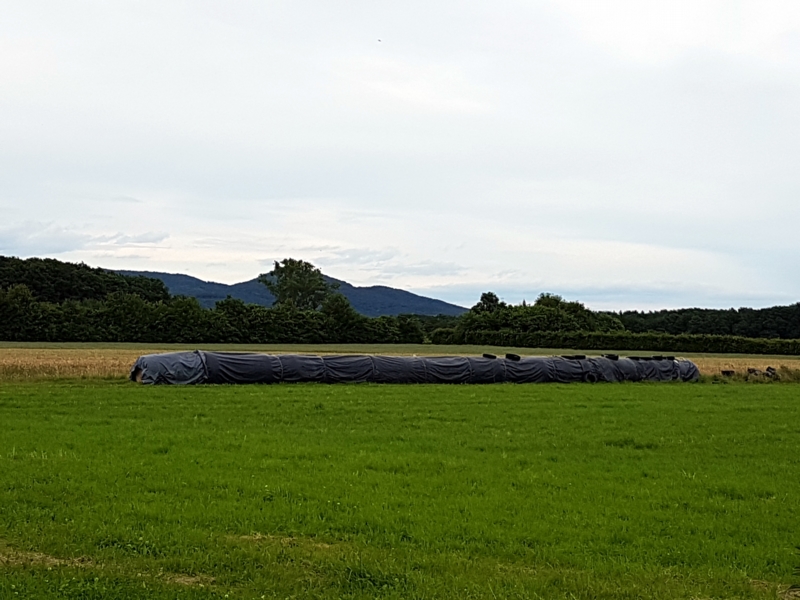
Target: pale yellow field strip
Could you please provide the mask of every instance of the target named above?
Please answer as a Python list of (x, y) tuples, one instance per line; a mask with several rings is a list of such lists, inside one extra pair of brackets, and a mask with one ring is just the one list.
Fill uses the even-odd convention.
[(777, 369), (784, 367), (794, 371), (800, 369), (800, 357), (794, 358), (782, 358), (762, 357), (756, 356), (745, 358), (729, 358), (716, 356), (712, 357), (705, 357), (696, 355), (690, 358), (696, 364), (703, 375), (710, 375), (719, 374), (724, 370), (732, 370), (743, 375), (747, 373), (748, 368), (758, 369), (764, 371), (768, 366)]
[[(70, 378), (123, 378), (127, 376), (133, 363), (142, 354), (172, 351), (176, 348), (114, 348), (110, 349), (76, 348), (8, 348), (0, 348), (0, 381), (13, 381)], [(718, 374), (723, 370), (733, 370), (739, 373), (746, 373), (748, 368), (765, 369), (769, 366), (776, 368), (785, 367), (794, 370), (800, 369), (800, 357), (735, 357), (694, 355), (692, 359), (704, 375)], [(442, 355), (441, 348), (429, 346), (423, 350), (415, 348), (418, 355)], [(385, 354), (410, 354), (410, 352), (394, 352), (387, 348)], [(330, 347), (330, 353), (343, 352), (340, 348)], [(369, 347), (364, 353), (376, 353), (376, 347)], [(319, 348), (315, 353), (322, 353)]]
[(0, 353), (0, 381), (53, 379), (60, 378), (115, 378), (127, 376), (133, 363), (142, 352), (138, 350), (117, 349), (111, 350), (1, 348)]

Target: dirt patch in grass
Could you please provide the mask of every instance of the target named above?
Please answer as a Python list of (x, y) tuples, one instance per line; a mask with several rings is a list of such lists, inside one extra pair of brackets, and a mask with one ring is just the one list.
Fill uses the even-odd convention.
[[(96, 563), (88, 557), (83, 556), (75, 558), (60, 558), (40, 552), (18, 550), (10, 547), (0, 541), (0, 567), (45, 567), (50, 569), (62, 567), (75, 568), (106, 568)], [(192, 575), (176, 573), (164, 573), (159, 576), (169, 584), (191, 587), (209, 587), (215, 583), (215, 578), (204, 574), (196, 574)], [(142, 573), (138, 576), (152, 577), (148, 574)]]
[(259, 544), (278, 545), (284, 548), (295, 548), (313, 550), (320, 550), (324, 551), (344, 547), (345, 543), (330, 544), (318, 541), (314, 538), (310, 538), (287, 536), (278, 536), (266, 534), (255, 533), (250, 535), (237, 536), (235, 539)]
[(777, 597), (783, 600), (795, 600), (800, 598), (800, 589), (791, 587), (787, 585), (761, 580), (752, 580), (750, 585), (759, 590), (769, 591), (775, 589)]
[(190, 587), (207, 587), (211, 586), (215, 583), (215, 579), (211, 576), (200, 574), (193, 575), (179, 574), (170, 574), (165, 576), (164, 578), (168, 583)]
[(87, 557), (82, 557), (67, 559), (63, 559), (39, 552), (23, 551), (14, 549), (4, 544), (0, 543), (0, 565), (5, 566), (34, 566), (57, 567), (65, 566), (72, 567), (83, 567), (94, 566), (92, 561)]

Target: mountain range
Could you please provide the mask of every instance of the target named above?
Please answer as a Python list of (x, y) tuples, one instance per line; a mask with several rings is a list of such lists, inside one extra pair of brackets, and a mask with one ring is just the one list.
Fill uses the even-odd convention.
[[(404, 290), (383, 286), (354, 286), (346, 282), (325, 276), (327, 283), (339, 283), (338, 291), (348, 299), (355, 310), (366, 316), (372, 317), (404, 314), (457, 316), (466, 312), (466, 308), (435, 299), (422, 296)], [(265, 286), (255, 279), (231, 285), (205, 281), (188, 275), (146, 271), (117, 270), (118, 274), (135, 276), (139, 275), (161, 280), (167, 287), (172, 295), (183, 295), (197, 298), (201, 305), (207, 308), (213, 307), (216, 302), (229, 296), (240, 299), (247, 303), (270, 306), (274, 303), (274, 297)]]

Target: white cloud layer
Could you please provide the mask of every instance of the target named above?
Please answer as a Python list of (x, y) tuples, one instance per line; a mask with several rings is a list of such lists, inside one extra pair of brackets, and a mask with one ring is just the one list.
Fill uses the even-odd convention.
[(388, 284), (470, 305), (489, 288), (513, 302), (551, 290), (601, 308), (764, 305), (800, 301), (800, 284), (793, 275), (800, 263), (800, 170), (800, 9), (795, 2), (650, 1), (642, 0), (465, 3), (185, 2), (30, 2), (4, 7), (0, 28), (0, 253), (24, 256), (51, 256), (114, 268), (178, 271), (229, 283), (252, 278), (285, 256), (311, 260), (333, 276), (358, 284)]

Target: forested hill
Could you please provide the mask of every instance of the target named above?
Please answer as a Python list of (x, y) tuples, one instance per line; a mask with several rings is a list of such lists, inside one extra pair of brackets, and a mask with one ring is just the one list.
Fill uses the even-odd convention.
[[(166, 301), (171, 295), (195, 297), (204, 308), (213, 308), (216, 302), (230, 296), (250, 303), (268, 307), (273, 305), (274, 298), (264, 285), (255, 279), (232, 285), (204, 281), (187, 275), (145, 271), (114, 271), (51, 259), (34, 258), (24, 259), (0, 256), (0, 290), (23, 283), (38, 301), (58, 304), (70, 300), (103, 300), (110, 293), (134, 294), (149, 302)], [(404, 314), (457, 316), (467, 312), (465, 308), (402, 290), (383, 286), (358, 287), (326, 276), (327, 283), (338, 283), (340, 292), (348, 299), (355, 310), (365, 316), (374, 317)]]
[(128, 277), (100, 268), (93, 268), (83, 264), (68, 263), (52, 259), (31, 258), (27, 259), (0, 256), (0, 290), (19, 284), (24, 284), (38, 301), (58, 304), (70, 300), (102, 300), (112, 293), (134, 294), (149, 302), (167, 301), (170, 295), (166, 286), (160, 280), (143, 277)]
[(627, 311), (617, 315), (627, 330), (635, 333), (652, 332), (662, 332), (672, 334), (698, 334), (731, 335), (755, 338), (771, 338), (794, 339), (800, 338), (800, 303), (787, 306), (778, 306), (761, 309), (746, 308), (722, 310), (693, 308), (650, 312)]
[[(467, 312), (465, 308), (442, 301), (421, 296), (399, 289), (383, 286), (359, 287), (325, 276), (327, 283), (339, 283), (338, 291), (348, 299), (355, 310), (365, 316), (373, 317), (406, 314), (433, 316), (440, 315), (457, 316)], [(122, 275), (144, 276), (162, 281), (173, 295), (183, 295), (197, 298), (202, 306), (208, 308), (213, 307), (217, 301), (225, 299), (228, 295), (242, 300), (247, 303), (269, 306), (273, 304), (274, 298), (264, 285), (255, 279), (231, 285), (204, 281), (187, 275), (145, 271), (116, 271)]]

